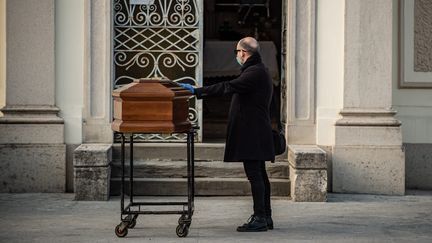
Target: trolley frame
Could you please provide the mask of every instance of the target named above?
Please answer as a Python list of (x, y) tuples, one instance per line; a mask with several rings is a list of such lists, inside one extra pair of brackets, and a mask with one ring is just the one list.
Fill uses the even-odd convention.
[[(189, 231), (194, 211), (195, 182), (194, 175), (194, 139), (196, 131), (199, 127), (193, 127), (188, 132), (184, 132), (187, 136), (186, 146), (187, 152), (187, 202), (175, 202), (171, 201), (161, 202), (140, 202), (134, 201), (133, 170), (134, 159), (133, 148), (133, 133), (120, 133), (121, 137), (121, 200), (120, 204), (121, 213), (120, 217), (121, 223), (115, 227), (115, 232), (118, 237), (125, 237), (128, 232), (128, 228), (134, 228), (136, 224), (136, 220), (139, 215), (146, 214), (181, 214), (176, 231), (177, 236), (182, 237), (186, 237)], [(129, 158), (129, 203), (125, 206), (125, 183), (125, 135), (129, 135), (129, 147), (130, 151)], [(183, 206), (183, 210), (172, 210), (168, 211), (158, 210), (156, 211), (143, 209), (143, 206), (172, 206), (174, 205)]]

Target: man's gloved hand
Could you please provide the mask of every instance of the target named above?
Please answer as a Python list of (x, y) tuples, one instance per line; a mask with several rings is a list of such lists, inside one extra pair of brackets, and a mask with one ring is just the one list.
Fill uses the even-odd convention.
[(178, 83), (182, 88), (186, 89), (192, 93), (193, 95), (195, 92), (195, 90), (193, 86), (189, 84), (185, 83)]

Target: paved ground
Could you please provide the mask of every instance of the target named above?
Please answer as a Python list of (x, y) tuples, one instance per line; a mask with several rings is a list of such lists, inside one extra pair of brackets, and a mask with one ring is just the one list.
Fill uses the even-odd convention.
[[(330, 194), (328, 203), (294, 203), (284, 198), (273, 198), (275, 229), (271, 231), (258, 233), (240, 233), (235, 231), (236, 227), (249, 217), (251, 205), (250, 197), (196, 197), (195, 213), (188, 238), (178, 238), (175, 233), (178, 215), (148, 215), (140, 216), (136, 227), (130, 230), (126, 238), (117, 238), (114, 233), (114, 228), (119, 222), (119, 198), (114, 198), (107, 202), (83, 202), (73, 201), (73, 194), (0, 194), (0, 242), (129, 242), (225, 242), (383, 242), (432, 242), (432, 192), (415, 191), (406, 196), (386, 196)], [(157, 201), (161, 198), (151, 198)]]

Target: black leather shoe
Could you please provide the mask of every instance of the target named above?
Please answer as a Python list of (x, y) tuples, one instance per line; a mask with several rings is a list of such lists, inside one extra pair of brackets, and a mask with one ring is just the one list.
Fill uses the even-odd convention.
[(271, 216), (266, 216), (267, 226), (269, 230), (273, 230), (274, 228), (273, 224), (273, 220), (272, 220)]
[(249, 219), (247, 223), (246, 223), (241, 226), (237, 227), (237, 231), (240, 232), (255, 232), (266, 231), (268, 230), (267, 225), (267, 221), (265, 217), (261, 217), (254, 215), (252, 215)]

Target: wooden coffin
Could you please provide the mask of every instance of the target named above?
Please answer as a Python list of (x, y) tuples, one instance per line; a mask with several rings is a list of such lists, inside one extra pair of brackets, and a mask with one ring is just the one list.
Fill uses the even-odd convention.
[(160, 79), (140, 79), (113, 91), (114, 104), (114, 120), (111, 127), (114, 131), (126, 133), (164, 133), (187, 132), (191, 128), (191, 124), (188, 119), (189, 107), (189, 99), (192, 95), (190, 92), (184, 89), (176, 83), (168, 80)]

